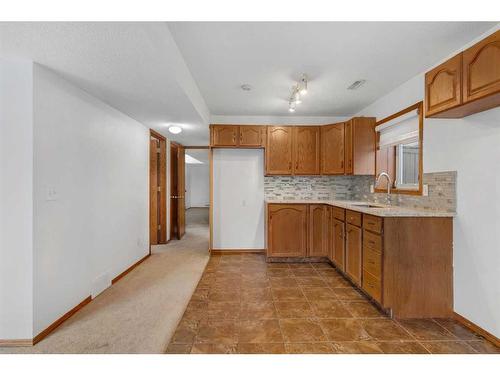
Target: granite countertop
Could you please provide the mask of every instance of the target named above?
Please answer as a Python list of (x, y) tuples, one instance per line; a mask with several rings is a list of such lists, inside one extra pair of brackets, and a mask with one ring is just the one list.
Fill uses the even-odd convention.
[[(397, 206), (391, 206), (370, 202), (351, 201), (343, 200), (266, 200), (266, 204), (326, 204), (372, 215), (383, 217), (454, 217), (456, 214), (452, 212), (428, 210)], [(361, 205), (372, 205), (377, 207), (367, 207)]]

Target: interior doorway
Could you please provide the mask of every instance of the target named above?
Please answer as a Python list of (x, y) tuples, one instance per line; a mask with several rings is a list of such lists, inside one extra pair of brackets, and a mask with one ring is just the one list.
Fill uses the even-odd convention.
[(150, 245), (164, 244), (167, 243), (166, 196), (166, 138), (152, 130), (150, 132)]
[(174, 142), (171, 142), (170, 147), (170, 224), (170, 238), (173, 239), (175, 238), (179, 240), (184, 236), (186, 223), (185, 218), (185, 150), (184, 146)]
[(186, 149), (185, 161), (186, 199), (185, 198), (186, 208), (186, 225), (188, 232), (191, 228), (198, 227), (208, 227), (209, 223), (210, 191), (210, 172), (209, 149), (205, 146), (188, 146)]

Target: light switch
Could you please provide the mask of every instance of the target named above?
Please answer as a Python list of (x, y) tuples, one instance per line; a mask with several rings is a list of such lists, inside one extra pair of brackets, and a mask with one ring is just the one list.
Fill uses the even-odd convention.
[(52, 186), (48, 186), (50, 187), (47, 187), (46, 197), (46, 201), (56, 201), (58, 198), (58, 196), (56, 188)]
[(426, 184), (423, 185), (422, 194), (424, 196), (428, 196), (429, 192), (428, 185)]
[(370, 193), (374, 193), (374, 186), (372, 183), (370, 186)]

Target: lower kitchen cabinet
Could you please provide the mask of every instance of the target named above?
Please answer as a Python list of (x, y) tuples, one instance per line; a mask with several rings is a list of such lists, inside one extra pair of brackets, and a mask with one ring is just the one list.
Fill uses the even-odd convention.
[(344, 222), (338, 219), (334, 218), (333, 221), (333, 230), (332, 249), (332, 253), (331, 260), (340, 271), (345, 271), (345, 240), (344, 242), (345, 234), (345, 226)]
[(361, 228), (351, 224), (346, 224), (345, 248), (346, 248), (345, 252), (346, 256), (345, 269), (346, 274), (350, 277), (353, 282), (358, 285), (361, 285), (362, 273), (362, 233)]
[(311, 204), (309, 207), (309, 248), (308, 255), (311, 257), (324, 257), (328, 256), (328, 248), (329, 242), (328, 229), (328, 221), (329, 217), (328, 212), (328, 206), (321, 204)]
[(268, 257), (306, 257), (308, 246), (308, 205), (304, 204), (270, 204), (268, 207), (268, 213), (267, 217), (268, 223)]

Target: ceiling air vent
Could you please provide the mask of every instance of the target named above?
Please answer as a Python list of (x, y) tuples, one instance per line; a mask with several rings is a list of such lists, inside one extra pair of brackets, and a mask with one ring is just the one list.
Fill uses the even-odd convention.
[(351, 84), (347, 89), (350, 90), (355, 90), (362, 86), (366, 81), (366, 80), (362, 79), (364, 80), (358, 80)]

